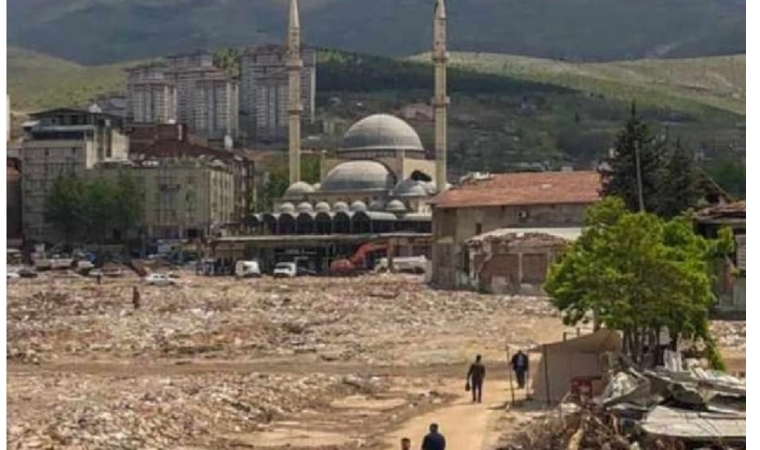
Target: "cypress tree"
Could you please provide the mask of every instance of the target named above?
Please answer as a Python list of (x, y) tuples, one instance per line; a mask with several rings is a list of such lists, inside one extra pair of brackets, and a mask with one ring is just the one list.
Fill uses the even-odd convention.
[(627, 208), (632, 211), (639, 211), (639, 193), (636, 154), (638, 149), (641, 172), (641, 181), (644, 207), (645, 211), (659, 213), (662, 209), (662, 200), (660, 196), (661, 185), (665, 174), (663, 151), (663, 143), (654, 137), (647, 126), (636, 114), (636, 107), (634, 102), (631, 109), (631, 116), (626, 122), (623, 128), (616, 138), (613, 155), (607, 160), (608, 166), (602, 173), (602, 196), (617, 196), (624, 201)]

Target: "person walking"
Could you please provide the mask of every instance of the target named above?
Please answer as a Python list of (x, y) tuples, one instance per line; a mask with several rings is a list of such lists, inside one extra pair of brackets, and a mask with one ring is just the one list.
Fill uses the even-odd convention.
[(527, 355), (520, 350), (513, 356), (511, 361), (512, 369), (515, 373), (519, 389), (524, 389), (525, 385), (525, 376), (529, 368), (529, 359)]
[(429, 432), (424, 438), (422, 442), (421, 450), (445, 450), (446, 446), (446, 442), (445, 438), (439, 431), (438, 424), (432, 423), (429, 427)]
[(472, 394), (472, 403), (476, 402), (481, 403), (482, 399), (482, 392), (486, 371), (485, 367), (481, 360), (482, 360), (481, 355), (477, 355), (474, 363), (470, 367), (467, 376), (467, 381), (469, 384)]

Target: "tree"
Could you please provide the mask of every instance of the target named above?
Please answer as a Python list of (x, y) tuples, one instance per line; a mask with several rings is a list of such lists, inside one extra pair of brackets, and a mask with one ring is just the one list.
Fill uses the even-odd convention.
[(118, 207), (114, 213), (113, 222), (114, 228), (124, 235), (128, 230), (133, 229), (141, 224), (144, 217), (144, 203), (142, 193), (142, 189), (133, 178), (125, 174), (120, 174), (116, 182), (115, 203)]
[(138, 225), (142, 219), (143, 207), (142, 192), (133, 179), (123, 173), (115, 180), (101, 178), (83, 180), (73, 175), (65, 175), (56, 179), (46, 201), (46, 220), (50, 221), (67, 242), (84, 242), (108, 239), (115, 230), (122, 236)]
[(716, 182), (720, 186), (734, 196), (743, 200), (746, 196), (746, 165), (743, 160), (729, 155), (721, 157), (707, 168), (708, 173)]
[(697, 206), (704, 193), (699, 184), (699, 176), (695, 167), (693, 153), (682, 145), (678, 139), (675, 146), (669, 153), (665, 171), (666, 175), (662, 181), (660, 197), (661, 198), (659, 210), (655, 212), (663, 217), (668, 218), (675, 217), (687, 210)]
[(85, 183), (73, 174), (69, 174), (58, 177), (54, 182), (50, 193), (46, 199), (45, 212), (45, 219), (52, 224), (63, 236), (66, 241), (79, 240), (86, 229), (83, 225), (86, 219), (85, 202)]
[(667, 141), (653, 136), (646, 125), (636, 115), (634, 103), (631, 116), (617, 137), (613, 155), (608, 161), (611, 170), (603, 173), (603, 195), (621, 197), (630, 211), (640, 210), (637, 158), (638, 153), (644, 210), (666, 218), (671, 218), (697, 206), (704, 193), (701, 188), (692, 153), (677, 140), (673, 148), (668, 148)]
[(594, 315), (602, 326), (624, 332), (624, 350), (635, 362), (642, 362), (644, 347), (659, 344), (660, 330), (667, 329), (674, 345), (683, 338), (704, 342), (712, 361), (717, 365), (719, 360), (713, 339), (709, 332), (708, 311), (715, 301), (711, 263), (717, 255), (731, 251), (732, 237), (730, 230), (723, 230), (718, 240), (708, 240), (694, 233), (689, 220), (683, 216), (668, 221), (650, 213), (630, 213), (622, 199), (610, 197), (588, 211), (585, 232), (551, 268), (544, 288), (552, 298), (552, 302), (562, 313), (565, 324), (574, 325)]
[(647, 125), (636, 115), (635, 104), (633, 104), (630, 117), (617, 137), (614, 148), (614, 154), (608, 161), (610, 171), (603, 173), (603, 184), (602, 195), (607, 196), (615, 196), (621, 198), (630, 211), (639, 211), (639, 193), (637, 159), (636, 152), (639, 156), (643, 202), (645, 211), (660, 211), (660, 190), (661, 182), (665, 176), (663, 162), (663, 144), (651, 134)]

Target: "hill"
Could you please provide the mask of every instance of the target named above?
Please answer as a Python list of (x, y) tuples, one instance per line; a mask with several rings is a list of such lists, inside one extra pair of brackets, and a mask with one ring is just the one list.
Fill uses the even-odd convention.
[[(729, 0), (452, 0), (448, 4), (450, 49), (460, 51), (481, 51), (577, 61), (603, 61), (655, 57), (689, 57), (745, 53), (746, 8), (743, 2)], [(223, 46), (241, 46), (283, 41), (288, 0), (41, 0), (8, 0), (8, 43), (86, 64), (99, 64)], [(311, 45), (386, 56), (408, 56), (429, 50), (431, 37), (432, 0), (303, 0), (301, 8), (305, 42)]]
[(124, 92), (126, 88), (126, 75), (123, 69), (141, 62), (134, 62), (97, 66), (85, 66), (23, 49), (8, 47), (7, 52), (7, 83), (14, 110), (23, 111), (32, 111), (61, 106), (85, 106), (88, 101), (97, 95), (110, 92)]
[[(724, 69), (728, 62), (743, 64), (743, 57), (706, 59), (700, 67), (711, 67), (709, 75), (700, 76), (683, 61), (639, 61), (582, 66), (583, 72), (566, 63), (491, 55), (486, 58), (491, 65), (467, 67), (469, 58), (454, 54), (455, 66), (449, 73), (451, 104), (449, 120), (450, 165), (457, 173), (478, 170), (501, 171), (552, 168), (571, 163), (579, 168), (588, 167), (608, 151), (621, 124), (629, 114), (631, 100), (636, 99), (638, 112), (660, 134), (682, 139), (683, 144), (704, 153), (705, 157), (732, 156), (731, 149), (743, 148), (743, 130), (736, 125), (745, 120), (736, 103), (719, 104), (722, 83), (710, 83), (717, 73), (730, 80), (731, 88), (743, 92), (741, 77)], [(363, 55), (331, 50), (320, 50), (317, 83), (317, 117), (336, 119), (345, 126), (371, 113), (386, 112), (403, 115), (404, 106), (428, 103), (432, 92), (432, 68), (428, 62)], [(13, 104), (22, 109), (86, 104), (90, 97), (99, 93), (125, 89), (125, 74), (122, 69), (134, 63), (88, 67), (12, 48), (9, 54), (9, 86)], [(407, 118), (420, 135), (426, 148), (433, 148), (433, 122), (423, 118)], [(316, 148), (333, 148), (340, 138), (340, 126), (333, 134), (317, 136), (308, 142)], [(700, 81), (704, 90), (692, 91), (687, 87)], [(661, 91), (653, 90), (651, 80), (659, 80)], [(505, 61), (519, 61), (514, 64), (504, 69)]]
[[(617, 100), (646, 102), (651, 105), (693, 111), (698, 104), (744, 115), (746, 111), (746, 55), (735, 55), (705, 58), (654, 60), (649, 59), (603, 63), (576, 63), (499, 54), (451, 52), (451, 66), (476, 71), (571, 88), (576, 90), (598, 94)], [(421, 54), (410, 59), (418, 61), (430, 61), (430, 54)]]

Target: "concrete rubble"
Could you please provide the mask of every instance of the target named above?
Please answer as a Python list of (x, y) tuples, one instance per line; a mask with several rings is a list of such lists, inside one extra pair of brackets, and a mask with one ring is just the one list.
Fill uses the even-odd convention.
[[(545, 299), (489, 296), (463, 292), (441, 292), (428, 289), (419, 277), (384, 275), (353, 278), (316, 278), (236, 280), (230, 277), (201, 277), (187, 271), (177, 271), (178, 286), (148, 287), (129, 271), (117, 278), (104, 278), (100, 286), (94, 279), (73, 274), (64, 278), (61, 273), (43, 272), (36, 279), (20, 279), (9, 285), (7, 298), (8, 398), (8, 448), (123, 448), (227, 448), (229, 434), (255, 433), (275, 422), (310, 409), (324, 411), (333, 400), (353, 395), (376, 396), (388, 392), (388, 378), (364, 373), (374, 367), (419, 367), (424, 376), (437, 376), (436, 371), (425, 372), (427, 364), (464, 362), (480, 351), (492, 360), (503, 355), (505, 341), (527, 346), (537, 343), (548, 330), (556, 337), (565, 329)], [(411, 399), (403, 408), (412, 412), (418, 405), (442, 403), (442, 397), (433, 394)], [(139, 287), (142, 306), (134, 310), (132, 303), (132, 287)], [(401, 384), (406, 390), (417, 385), (417, 378), (402, 378)], [(427, 378), (420, 387), (432, 389)], [(399, 420), (395, 411), (386, 420)]]
[(570, 392), (558, 408), (545, 416), (541, 424), (535, 423), (507, 440), (498, 450), (549, 450), (562, 449), (575, 450), (588, 449), (629, 450), (742, 449), (746, 449), (746, 385), (744, 381), (721, 372), (704, 370), (698, 367), (695, 361), (685, 360), (683, 366), (641, 371), (627, 364), (610, 374), (608, 382), (602, 394), (596, 398), (582, 397)]
[[(555, 320), (556, 314), (545, 300), (522, 297), (493, 297), (461, 292), (435, 292), (418, 282), (407, 283), (402, 276), (374, 276), (370, 284), (357, 279), (296, 279), (286, 282), (267, 279), (232, 282), (228, 279), (203, 278), (183, 273), (177, 287), (148, 287), (136, 281), (108, 280), (99, 286), (89, 279), (50, 279), (18, 280), (8, 292), (7, 309), (7, 344), (9, 360), (32, 362), (82, 357), (97, 359), (117, 357), (146, 358), (239, 358), (243, 359), (313, 354), (326, 361), (357, 361), (398, 364), (411, 353), (398, 353), (414, 333), (480, 329), (483, 337), (493, 336), (498, 346), (503, 348), (504, 337), (498, 319), (503, 317), (504, 323), (517, 322), (527, 330), (543, 318)], [(132, 288), (139, 286), (143, 306), (137, 311), (131, 306)], [(513, 333), (516, 344), (530, 344), (530, 335)]]
[[(147, 286), (130, 270), (117, 277), (105, 277), (99, 286), (94, 279), (64, 272), (40, 272), (37, 278), (19, 278), (7, 286), (8, 448), (23, 449), (62, 448), (146, 449), (171, 448), (226, 448), (229, 435), (258, 432), (275, 422), (307, 410), (328, 411), (332, 401), (349, 396), (377, 396), (389, 392), (389, 377), (402, 377), (401, 385), (410, 388), (422, 379), (404, 375), (371, 376), (371, 368), (416, 369), (426, 377), (442, 376), (434, 365), (467, 363), (475, 353), (482, 353), (487, 362), (504, 359), (505, 346), (525, 348), (561, 337), (567, 329), (546, 299), (431, 290), (417, 277), (387, 274), (353, 278), (235, 279), (228, 277), (200, 277), (190, 271), (176, 270), (177, 286)], [(744, 348), (743, 335), (728, 323), (721, 330), (735, 348)], [(404, 408), (443, 402), (442, 397), (432, 394), (410, 401)], [(731, 383), (708, 372), (693, 372), (730, 392)], [(138, 286), (142, 307), (132, 308), (132, 288)], [(427, 392), (432, 386), (427, 378), (418, 386)], [(398, 420), (395, 412), (386, 420)]]
[(297, 377), (293, 376), (251, 373), (247, 374), (218, 374), (163, 377), (151, 376), (137, 378), (92, 376), (79, 374), (48, 376), (22, 375), (9, 378), (8, 403), (8, 448), (101, 448), (105, 449), (144, 448), (175, 448), (179, 445), (211, 439), (215, 436), (244, 431), (255, 431), (263, 425), (290, 413), (328, 401), (334, 395), (347, 395), (361, 391), (360, 387), (369, 382), (355, 375), (353, 383), (348, 384), (339, 376), (317, 374)]

